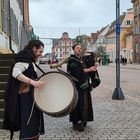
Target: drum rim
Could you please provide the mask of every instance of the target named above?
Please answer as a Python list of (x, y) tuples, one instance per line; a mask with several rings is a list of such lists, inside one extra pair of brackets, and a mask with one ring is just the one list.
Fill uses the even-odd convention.
[[(36, 102), (35, 97), (35, 93), (33, 96), (35, 103), (35, 104), (39, 110), (40, 110), (46, 114), (53, 117), (62, 117), (68, 115), (70, 112), (71, 111), (73, 110), (77, 103), (78, 99), (78, 93), (75, 85), (69, 74), (64, 71), (60, 72), (62, 71), (51, 71), (47, 72), (42, 75), (38, 78), (38, 80), (42, 78), (44, 76), (51, 73), (58, 73), (66, 76), (71, 82), (73, 86), (74, 94), (74, 95), (69, 105), (62, 110), (58, 112), (52, 112), (54, 113), (48, 112), (45, 110), (44, 110), (41, 108), (39, 106)], [(66, 110), (70, 110), (70, 111), (64, 114), (64, 113)], [(73, 102), (75, 101), (75, 103), (73, 106)]]

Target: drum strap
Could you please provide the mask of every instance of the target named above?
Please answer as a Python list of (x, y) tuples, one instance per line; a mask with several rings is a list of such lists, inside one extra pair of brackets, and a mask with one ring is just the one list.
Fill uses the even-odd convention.
[(35, 63), (34, 63), (37, 68), (44, 74), (46, 73)]
[(61, 73), (63, 73), (69, 76), (70, 78), (71, 76), (71, 78), (74, 82), (78, 82), (78, 79), (68, 73), (67, 73), (62, 70), (57, 68), (57, 70)]
[(28, 125), (32, 116), (33, 111), (35, 103), (35, 101), (34, 99), (32, 106), (29, 118), (28, 117), (27, 125)]

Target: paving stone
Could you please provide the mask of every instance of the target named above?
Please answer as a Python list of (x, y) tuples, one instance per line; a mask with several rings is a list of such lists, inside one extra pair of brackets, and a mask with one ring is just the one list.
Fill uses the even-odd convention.
[[(140, 140), (140, 99), (136, 97), (140, 97), (140, 92), (139, 94), (140, 85), (139, 87), (140, 79), (135, 85), (135, 89), (133, 88), (132, 90), (132, 82), (130, 85), (128, 80), (128, 85), (122, 84), (125, 88), (125, 97), (126, 96), (125, 100), (113, 100), (111, 99), (113, 92), (113, 91), (112, 87), (108, 87), (110, 83), (108, 75), (104, 72), (111, 71), (108, 67), (100, 67), (98, 72), (102, 71), (101, 76), (103, 78), (102, 83), (99, 87), (93, 91), (92, 95), (94, 115), (94, 120), (93, 122), (89, 122), (84, 132), (80, 132), (76, 131), (73, 130), (72, 125), (69, 121), (69, 116), (61, 117), (59, 118), (51, 117), (46, 114), (44, 114), (45, 122), (45, 134), (41, 136), (40, 135), (40, 140)], [(9, 140), (9, 131), (1, 130), (0, 131), (0, 140)], [(16, 132), (13, 140), (18, 140), (19, 134), (19, 132)], [(137, 77), (139, 72), (136, 71), (132, 74), (136, 74), (133, 76)], [(125, 72), (129, 73), (128, 72), (125, 68)], [(128, 77), (126, 74), (126, 78)]]

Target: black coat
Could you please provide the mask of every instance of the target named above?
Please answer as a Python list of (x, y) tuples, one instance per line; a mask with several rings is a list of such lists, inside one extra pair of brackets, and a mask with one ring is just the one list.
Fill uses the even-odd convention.
[[(30, 85), (30, 90), (28, 93), (19, 95), (18, 93), (20, 81), (13, 77), (12, 78), (12, 74), (14, 63), (9, 74), (9, 78), (6, 90), (5, 91), (5, 111), (4, 116), (3, 129), (6, 129), (12, 131), (19, 131), (20, 129), (20, 138), (28, 138), (36, 136), (40, 133), (41, 134), (45, 133), (44, 132), (44, 127), (43, 114), (35, 105), (33, 111), (29, 124), (27, 126), (27, 122), (31, 113), (31, 111), (34, 99), (33, 92), (34, 94), (34, 87)], [(15, 60), (15, 63), (20, 62), (25, 62), (29, 64), (29, 65), (28, 69), (23, 72), (23, 74), (32, 79), (37, 79), (37, 74), (35, 71), (32, 63), (34, 62), (32, 57), (28, 51), (22, 51), (18, 53)]]
[(88, 121), (93, 121), (93, 112), (91, 96), (89, 88), (88, 75), (89, 74), (85, 74), (84, 71), (83, 65), (79, 58), (74, 55), (71, 55), (71, 57), (69, 59), (67, 67), (67, 72), (78, 80), (78, 82), (75, 82), (75, 85), (78, 92), (78, 100), (77, 104), (75, 108), (70, 114), (70, 121), (75, 122), (79, 121), (80, 120), (85, 122)]

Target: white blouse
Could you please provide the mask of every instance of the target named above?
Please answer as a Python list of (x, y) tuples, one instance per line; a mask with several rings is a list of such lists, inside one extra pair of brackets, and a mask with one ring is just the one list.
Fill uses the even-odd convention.
[[(27, 68), (28, 70), (29, 64), (30, 63), (21, 62), (19, 62), (15, 64), (13, 68), (12, 76), (15, 78), (19, 77), (17, 76), (19, 75), (25, 71)], [(34, 63), (33, 64), (34, 69), (36, 72), (36, 67)]]

